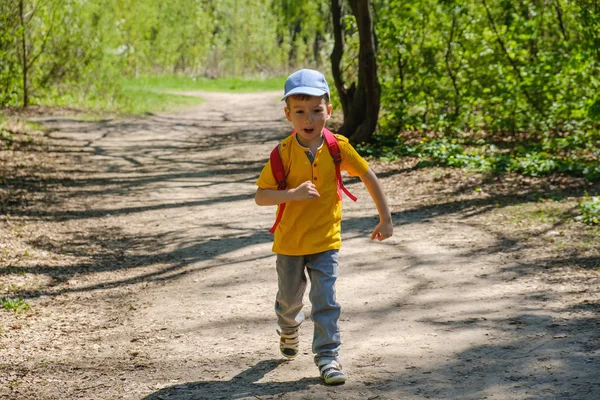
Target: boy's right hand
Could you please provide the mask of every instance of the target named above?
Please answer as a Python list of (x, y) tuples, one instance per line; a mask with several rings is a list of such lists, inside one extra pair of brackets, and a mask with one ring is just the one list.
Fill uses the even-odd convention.
[(295, 188), (290, 190), (293, 194), (293, 199), (296, 201), (300, 201), (310, 199), (314, 199), (320, 197), (320, 195), (317, 190), (315, 185), (310, 181), (306, 181)]

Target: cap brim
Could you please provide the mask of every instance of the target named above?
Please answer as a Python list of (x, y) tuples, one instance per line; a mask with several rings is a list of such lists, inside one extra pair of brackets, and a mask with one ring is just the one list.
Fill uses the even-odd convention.
[(313, 96), (322, 96), (328, 93), (327, 91), (321, 89), (310, 87), (298, 87), (291, 90), (287, 93), (281, 98), (281, 101), (285, 100), (288, 97), (292, 95), (301, 94)]

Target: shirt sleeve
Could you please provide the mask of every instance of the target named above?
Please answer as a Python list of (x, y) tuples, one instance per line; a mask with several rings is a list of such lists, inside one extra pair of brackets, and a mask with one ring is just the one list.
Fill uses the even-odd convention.
[(270, 189), (277, 190), (278, 186), (272, 172), (271, 166), (269, 161), (263, 168), (259, 177), (256, 182), (257, 186), (262, 189)]
[(369, 167), (368, 163), (363, 157), (359, 155), (353, 147), (344, 136), (336, 135), (340, 148), (342, 158), (341, 169), (345, 171), (350, 175), (359, 177), (364, 175), (368, 171)]

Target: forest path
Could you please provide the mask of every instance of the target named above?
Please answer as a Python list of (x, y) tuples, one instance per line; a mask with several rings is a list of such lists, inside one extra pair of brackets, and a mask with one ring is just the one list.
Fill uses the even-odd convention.
[(48, 231), (38, 231), (35, 245), (57, 256), (30, 269), (43, 281), (49, 268), (60, 271), (42, 295), (29, 300), (41, 313), (18, 332), (2, 338), (14, 374), (23, 384), (0, 390), (1, 398), (28, 399), (325, 399), (598, 399), (600, 392), (597, 319), (587, 318), (564, 301), (560, 291), (524, 271), (512, 244), (472, 218), (478, 209), (446, 210), (407, 196), (408, 188), (419, 183), (412, 174), (400, 169), (380, 175), (394, 215), (395, 235), (382, 243), (368, 240), (378, 216), (367, 192), (359, 181), (349, 180), (348, 188), (360, 198), (357, 203), (345, 202), (338, 299), (342, 306), (342, 361), (349, 381), (343, 386), (329, 387), (322, 385), (310, 353), (312, 322), (308, 318), (301, 328), (301, 354), (294, 362), (280, 361), (273, 304), (277, 286), (269, 229), (274, 217), (274, 208), (254, 205), (255, 182), (273, 146), (290, 131), (276, 93), (242, 94), (201, 93), (207, 102), (184, 112), (130, 119), (89, 122), (66, 118), (43, 118), (61, 174), (48, 188), (58, 200), (39, 213)]

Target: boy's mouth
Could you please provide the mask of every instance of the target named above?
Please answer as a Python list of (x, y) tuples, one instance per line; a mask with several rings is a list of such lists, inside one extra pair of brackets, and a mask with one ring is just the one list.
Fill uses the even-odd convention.
[(308, 134), (310, 134), (314, 132), (314, 128), (310, 128), (312, 129), (303, 129), (304, 132)]

